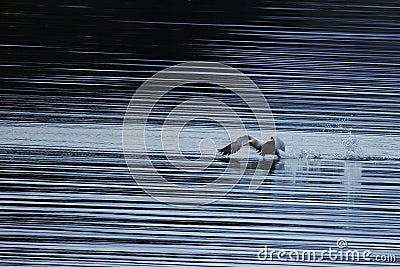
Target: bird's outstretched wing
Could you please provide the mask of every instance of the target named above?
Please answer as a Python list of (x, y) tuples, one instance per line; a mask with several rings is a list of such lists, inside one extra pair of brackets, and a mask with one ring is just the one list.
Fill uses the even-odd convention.
[(275, 143), (274, 139), (270, 139), (270, 140), (263, 144), (257, 151), (261, 156), (268, 155), (275, 155)]
[(250, 141), (248, 140), (252, 138), (251, 137), (247, 135), (245, 135), (236, 139), (235, 141), (221, 149), (218, 149), (219, 153), (222, 155), (230, 155), (237, 152), (238, 151), (246, 144)]
[(275, 143), (276, 149), (283, 150), (281, 151), (285, 152), (285, 145), (284, 141), (277, 136), (274, 136)]

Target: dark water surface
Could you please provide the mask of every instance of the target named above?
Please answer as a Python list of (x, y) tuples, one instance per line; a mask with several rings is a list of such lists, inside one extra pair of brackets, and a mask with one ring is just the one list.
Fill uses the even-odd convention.
[[(328, 259), (318, 263), (291, 263), (292, 266), (372, 265), (381, 266), (398, 266), (400, 259), (400, 153), (399, 80), (400, 7), (396, 1), (269, 1), (217, 2), (193, 1), (39, 1), (1, 1), (0, 6), (0, 69), (0, 182), (1, 186), (0, 249), (0, 266), (255, 266), (260, 265), (285, 266), (289, 263), (259, 261), (256, 253), (266, 245), (273, 249), (297, 250), (337, 248), (337, 239), (345, 239), (349, 249), (372, 250), (371, 262), (336, 262)], [(253, 79), (265, 95), (273, 112), (278, 133), (286, 142), (288, 156), (277, 163), (257, 192), (248, 192), (251, 175), (245, 172), (240, 183), (225, 197), (209, 205), (198, 207), (178, 207), (160, 203), (137, 186), (127, 168), (122, 150), (121, 130), (127, 105), (138, 86), (158, 71), (175, 64), (195, 60), (220, 62), (235, 67)], [(161, 102), (153, 120), (154, 132), (160, 131), (163, 120), (176, 105), (193, 96), (215, 97), (227, 103), (235, 103), (235, 96), (221, 89), (190, 86), (183, 90), (178, 90)], [(218, 125), (200, 123), (186, 126), (182, 136), (182, 151), (188, 155), (199, 154), (198, 143), (207, 135), (219, 147), (226, 144), (226, 137)], [(171, 171), (159, 148), (155, 147), (147, 151), (156, 158), (157, 165), (178, 182), (207, 183), (225, 170), (228, 162), (216, 159), (206, 172), (180, 175)], [(397, 255), (396, 262), (378, 262), (375, 255)], [(250, 130), (256, 130), (244, 109), (241, 114)], [(258, 156), (255, 152), (248, 161), (256, 165)], [(235, 162), (240, 170), (243, 159), (239, 154)], [(137, 150), (137, 160), (141, 159), (145, 152)], [(145, 171), (139, 168), (135, 176)]]

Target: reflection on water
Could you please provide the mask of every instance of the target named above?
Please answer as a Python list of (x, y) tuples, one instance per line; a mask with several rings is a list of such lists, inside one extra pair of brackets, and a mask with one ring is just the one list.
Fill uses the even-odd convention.
[[(266, 245), (276, 248), (323, 249), (332, 246), (340, 237), (347, 240), (349, 248), (369, 249), (378, 254), (399, 254), (400, 223), (399, 218), (399, 103), (396, 97), (399, 93), (399, 10), (395, 1), (341, 3), (337, 1), (249, 1), (245, 3), (196, 1), (158, 3), (141, 1), (86, 2), (74, 3), (46, 1), (1, 1), (0, 6), (2, 35), (0, 65), (0, 181), (1, 185), (0, 248), (0, 266), (253, 266), (262, 265), (286, 266), (285, 262), (259, 262), (256, 253)], [(256, 153), (240, 154), (229, 160), (216, 159), (202, 172), (180, 172), (171, 168), (160, 148), (156, 146), (147, 151), (156, 166), (174, 183), (203, 185), (214, 180), (223, 172), (233, 176), (243, 169), (239, 183), (224, 197), (208, 205), (199, 207), (180, 207), (165, 205), (146, 194), (135, 182), (128, 170), (122, 153), (121, 132), (124, 113), (135, 89), (154, 73), (174, 64), (191, 60), (206, 60), (226, 63), (242, 71), (257, 83), (270, 104), (280, 136), (287, 144), (288, 158), (273, 163), (273, 169), (263, 168)], [(159, 133), (166, 116), (176, 105), (194, 97), (210, 97), (231, 105), (240, 115), (250, 132), (257, 133), (252, 117), (230, 92), (222, 88), (190, 85), (175, 91), (163, 99), (154, 111), (151, 123), (155, 134)], [(200, 141), (209, 138), (206, 149), (211, 154), (212, 148), (225, 146), (228, 138), (217, 124), (194, 122), (186, 125), (180, 143), (188, 160), (199, 160)], [(356, 265), (398, 266), (398, 263), (369, 262)], [(139, 166), (146, 152), (138, 150), (134, 156)], [(336, 262), (321, 262), (317, 266), (334, 266)], [(138, 167), (135, 175), (140, 176), (148, 170)], [(207, 107), (199, 105), (199, 110), (207, 113)], [(337, 263), (351, 267), (357, 263)], [(308, 262), (292, 266), (310, 266)]]

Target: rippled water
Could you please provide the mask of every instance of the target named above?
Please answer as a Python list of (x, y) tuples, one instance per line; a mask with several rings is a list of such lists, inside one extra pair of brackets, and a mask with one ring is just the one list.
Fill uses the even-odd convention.
[[(399, 89), (399, 26), (400, 9), (396, 1), (303, 1), (253, 1), (244, 3), (166, 2), (162, 4), (128, 1), (98, 2), (2, 1), (1, 6), (1, 33), (0, 177), (1, 181), (0, 266), (253, 266), (257, 265), (286, 266), (285, 262), (265, 262), (258, 259), (257, 254), (265, 245), (273, 249), (300, 250), (337, 248), (337, 239), (345, 239), (349, 249), (370, 249), (374, 255), (397, 255), (396, 262), (342, 263), (326, 260), (312, 266), (357, 265), (398, 266), (400, 258), (399, 181), (400, 148)], [(173, 206), (158, 202), (136, 185), (125, 163), (121, 140), (123, 117), (131, 97), (140, 84), (155, 73), (174, 64), (192, 60), (204, 60), (225, 63), (242, 71), (260, 87), (272, 109), (278, 133), (286, 142), (288, 156), (275, 164), (269, 174), (265, 171), (265, 180), (255, 192), (248, 192), (252, 167), (258, 163), (258, 155), (253, 152), (248, 160), (240, 153), (229, 162), (218, 157), (204, 173), (180, 173), (171, 169), (157, 146), (148, 150), (158, 166), (175, 182), (202, 184), (209, 183), (228, 168), (231, 174), (249, 164), (239, 184), (225, 198), (201, 207)], [(152, 119), (153, 131), (159, 131), (166, 116), (177, 104), (194, 96), (213, 97), (235, 106), (238, 100), (228, 91), (214, 87), (188, 86), (171, 94), (161, 101)], [(182, 151), (190, 158), (199, 154), (198, 144), (207, 134), (218, 148), (226, 144), (226, 136), (218, 125), (200, 122), (186, 125), (182, 134)], [(250, 114), (238, 104), (238, 110), (250, 132), (258, 134)], [(144, 156), (145, 151), (136, 151), (138, 161)], [(312, 263), (292, 263), (291, 265), (308, 266)], [(138, 168), (136, 175), (146, 172)]]

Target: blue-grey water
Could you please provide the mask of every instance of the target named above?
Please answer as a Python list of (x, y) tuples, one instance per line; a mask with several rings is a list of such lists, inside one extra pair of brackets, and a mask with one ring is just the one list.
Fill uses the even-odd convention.
[[(400, 151), (399, 74), (400, 8), (397, 1), (248, 1), (243, 3), (200, 1), (116, 1), (1, 1), (0, 6), (0, 69), (0, 199), (0, 266), (287, 266), (287, 262), (258, 260), (258, 252), (266, 246), (272, 249), (299, 250), (337, 248), (337, 239), (347, 240), (347, 249), (372, 250), (371, 262), (342, 262), (326, 259), (318, 263), (292, 262), (291, 266), (398, 266), (400, 259)], [(174, 206), (162, 203), (145, 193), (135, 182), (126, 165), (122, 148), (122, 130), (124, 114), (134, 92), (144, 81), (158, 71), (175, 64), (195, 60), (220, 62), (239, 69), (259, 86), (272, 109), (278, 134), (285, 140), (288, 156), (275, 164), (255, 193), (248, 190), (251, 173), (245, 172), (239, 184), (223, 198), (205, 206)], [(152, 121), (155, 130), (162, 126), (162, 121), (177, 104), (195, 95), (213, 98), (235, 105), (235, 96), (221, 89), (191, 86), (175, 92), (160, 103)], [(170, 169), (159, 147), (138, 151), (136, 156), (139, 161), (147, 152), (157, 158), (157, 164), (176, 182), (205, 184), (219, 176), (228, 166), (227, 160), (215, 160), (206, 172), (178, 175)], [(206, 134), (219, 148), (227, 144), (219, 125), (200, 123), (186, 125), (182, 137), (182, 152), (195, 157), (199, 152), (198, 144)], [(245, 109), (239, 111), (249, 129), (254, 131), (251, 118)], [(243, 159), (239, 153), (232, 161), (240, 171)], [(254, 152), (248, 161), (257, 164), (258, 155)], [(146, 171), (138, 168), (136, 176)]]

